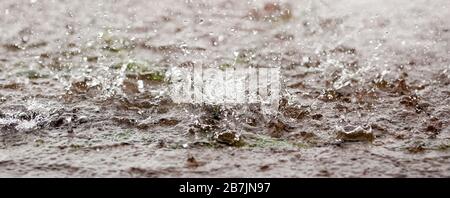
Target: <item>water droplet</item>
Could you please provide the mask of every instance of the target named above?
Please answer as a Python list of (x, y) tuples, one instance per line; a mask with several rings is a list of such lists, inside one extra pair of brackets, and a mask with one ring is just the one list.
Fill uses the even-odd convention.
[(310, 61), (309, 57), (306, 56), (302, 58), (302, 63), (304, 64), (309, 62)]
[(143, 80), (139, 80), (137, 82), (138, 86), (138, 90), (141, 94), (142, 93), (145, 91), (144, 88), (144, 84)]
[(22, 39), (23, 42), (25, 43), (29, 41), (29, 37), (27, 36), (23, 36)]

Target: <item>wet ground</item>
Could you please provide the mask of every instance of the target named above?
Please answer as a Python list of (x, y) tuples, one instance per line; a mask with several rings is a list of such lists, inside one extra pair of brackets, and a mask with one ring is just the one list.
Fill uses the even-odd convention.
[[(284, 1), (280, 2), (260, 1), (150, 1), (138, 0), (104, 1), (97, 0), (79, 1), (1, 0), (0, 5), (0, 177), (446, 177), (450, 176), (450, 22), (450, 3), (446, 0), (396, 0)], [(176, 104), (167, 95), (168, 82), (164, 75), (167, 68), (184, 66), (223, 67), (281, 67), (284, 90), (277, 113), (268, 113), (259, 105), (240, 105), (236, 106)]]

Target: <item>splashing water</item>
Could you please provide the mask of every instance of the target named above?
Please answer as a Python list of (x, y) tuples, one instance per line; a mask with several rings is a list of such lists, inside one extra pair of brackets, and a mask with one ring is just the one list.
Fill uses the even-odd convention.
[(27, 132), (31, 131), (45, 127), (58, 116), (62, 106), (57, 103), (40, 102), (31, 98), (30, 100), (26, 101), (26, 105), (24, 110), (10, 110), (2, 113), (0, 120), (0, 127), (8, 129), (14, 129), (21, 132)]

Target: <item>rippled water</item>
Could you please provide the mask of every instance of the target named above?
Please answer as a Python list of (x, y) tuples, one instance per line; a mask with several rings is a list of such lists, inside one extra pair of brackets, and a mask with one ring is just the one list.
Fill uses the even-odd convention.
[[(389, 176), (449, 176), (449, 90), (450, 78), (448, 6), (447, 1), (358, 1), (354, 0), (340, 1), (148, 1), (133, 0), (111, 1), (21, 1), (3, 0), (0, 4), (0, 152), (4, 156), (0, 160), (0, 176), (158, 176)], [(241, 103), (225, 104), (218, 102), (178, 102), (170, 96), (174, 83), (168, 71), (198, 68), (221, 71), (245, 69), (280, 69), (281, 89), (274, 108), (266, 108), (258, 103)], [(213, 85), (201, 94), (220, 93), (222, 87)], [(232, 82), (218, 79), (218, 84), (232, 87)], [(193, 157), (199, 162), (195, 167), (185, 161)]]

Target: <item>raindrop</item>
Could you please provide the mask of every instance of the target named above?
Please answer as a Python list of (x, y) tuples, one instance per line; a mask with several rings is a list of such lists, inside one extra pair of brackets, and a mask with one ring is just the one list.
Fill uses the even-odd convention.
[(29, 41), (29, 37), (27, 36), (23, 36), (22, 38), (22, 42), (26, 43), (27, 42)]
[(143, 93), (145, 91), (144, 88), (144, 84), (143, 80), (139, 80), (137, 81), (138, 87), (138, 89), (140, 93)]

